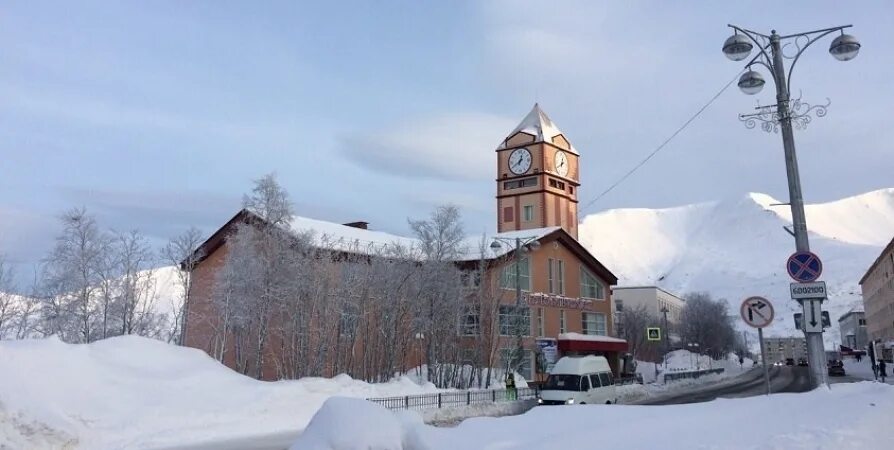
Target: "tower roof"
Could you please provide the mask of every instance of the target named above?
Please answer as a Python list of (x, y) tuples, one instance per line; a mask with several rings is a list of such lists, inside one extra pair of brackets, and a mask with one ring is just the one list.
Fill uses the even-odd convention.
[[(535, 136), (535, 142), (546, 142), (552, 144), (552, 140), (555, 136), (562, 135), (567, 139), (563, 132), (559, 129), (539, 106), (536, 102), (532, 109), (521, 122), (507, 137), (507, 139), (519, 132), (523, 132)], [(572, 144), (569, 149), (575, 154), (579, 154)], [(498, 149), (506, 148), (506, 139), (500, 145)]]

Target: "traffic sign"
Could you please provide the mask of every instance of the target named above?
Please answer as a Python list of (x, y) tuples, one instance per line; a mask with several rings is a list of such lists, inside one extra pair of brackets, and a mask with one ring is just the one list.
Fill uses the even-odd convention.
[(744, 300), (740, 308), (740, 314), (746, 324), (759, 329), (767, 326), (772, 322), (774, 315), (774, 310), (772, 305), (766, 298), (754, 296), (756, 297), (750, 297)]
[(791, 283), (790, 287), (791, 299), (823, 299), (827, 298), (825, 281), (817, 281), (819, 282), (801, 283)]
[(803, 318), (802, 320), (803, 330), (808, 333), (813, 332), (821, 333), (823, 330), (822, 301), (818, 299), (806, 299), (801, 301), (803, 309)]
[(810, 252), (796, 252), (789, 257), (786, 266), (788, 273), (793, 280), (803, 283), (812, 282), (818, 279), (822, 272), (822, 263), (818, 256)]
[(650, 341), (660, 341), (661, 337), (660, 328), (656, 327), (651, 327), (647, 328), (647, 340)]
[[(830, 316), (828, 311), (822, 311), (821, 314), (822, 329), (831, 328), (831, 323)], [(794, 313), (794, 320), (796, 329), (804, 331), (803, 324), (803, 313)]]

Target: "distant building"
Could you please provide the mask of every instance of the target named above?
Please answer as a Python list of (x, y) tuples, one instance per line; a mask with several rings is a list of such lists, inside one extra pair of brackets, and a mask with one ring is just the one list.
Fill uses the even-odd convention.
[(840, 317), (838, 320), (841, 338), (841, 345), (857, 350), (865, 349), (868, 342), (865, 314), (861, 305), (852, 309)]
[(806, 339), (802, 337), (769, 337), (764, 339), (764, 344), (767, 357), (767, 363), (772, 364), (778, 362), (785, 362), (785, 360), (790, 358), (796, 361), (801, 358), (807, 359), (807, 348)]
[(890, 360), (894, 359), (894, 239), (892, 239), (867, 271), (860, 281), (864, 305), (867, 333), (869, 341), (877, 343), (876, 349), (885, 359)]
[(657, 319), (663, 319), (662, 309), (666, 308), (668, 310), (667, 317), (669, 324), (678, 324), (685, 306), (685, 300), (676, 295), (656, 286), (633, 286), (629, 287), (615, 287), (612, 289), (616, 310), (621, 313), (625, 308), (636, 308), (643, 305), (649, 313), (651, 315)]

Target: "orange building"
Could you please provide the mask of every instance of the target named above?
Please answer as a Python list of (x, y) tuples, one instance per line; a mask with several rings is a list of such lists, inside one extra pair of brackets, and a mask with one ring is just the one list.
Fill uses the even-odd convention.
[[(455, 262), (461, 268), (473, 271), (484, 258), (488, 270), (484, 278), (492, 281), (497, 290), (495, 316), (485, 320), (483, 311), (470, 311), (459, 319), (457, 333), (469, 346), (482, 345), (484, 323), (493, 323), (500, 329), (487, 331), (499, 341), (486, 344), (499, 349), (503, 366), (506, 359), (521, 360), (517, 370), (529, 380), (544, 372), (556, 357), (568, 354), (595, 354), (607, 356), (617, 376), (620, 354), (628, 349), (625, 341), (614, 338), (613, 307), (610, 288), (618, 278), (577, 241), (578, 221), (579, 152), (536, 104), (533, 109), (497, 148), (497, 234), (487, 239), (494, 244), (482, 254), (480, 247), (481, 238), (470, 238), (465, 256)], [(257, 220), (250, 212), (242, 211), (211, 236), (200, 248), (201, 260), (194, 266), (184, 344), (214, 353), (215, 323), (206, 319), (214, 315), (212, 297), (216, 275), (224, 265), (227, 253), (227, 236), (237, 223)], [(304, 229), (325, 230), (328, 242), (378, 242), (397, 241), (411, 246), (414, 240), (367, 229), (365, 221), (342, 225), (296, 217), (291, 227), (296, 231)], [(416, 349), (405, 348), (408, 367), (422, 360)], [(333, 330), (319, 330), (322, 339), (337, 339), (338, 335), (328, 336)], [(275, 378), (273, 370), (264, 370), (264, 378)], [(520, 333), (524, 355), (517, 355)], [(514, 328), (521, 321), (524, 333), (516, 332)], [(334, 249), (351, 255), (356, 249)], [(524, 245), (525, 252), (516, 252), (516, 245)], [(223, 362), (233, 368), (233, 361), (224, 357)], [(340, 370), (337, 361), (332, 370)]]

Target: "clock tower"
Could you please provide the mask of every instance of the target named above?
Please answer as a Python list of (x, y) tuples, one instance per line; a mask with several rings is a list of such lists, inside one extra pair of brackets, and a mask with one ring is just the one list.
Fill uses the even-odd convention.
[(557, 226), (562, 228), (577, 240), (578, 221), (579, 153), (536, 103), (532, 110), (497, 148), (497, 192), (498, 232)]

